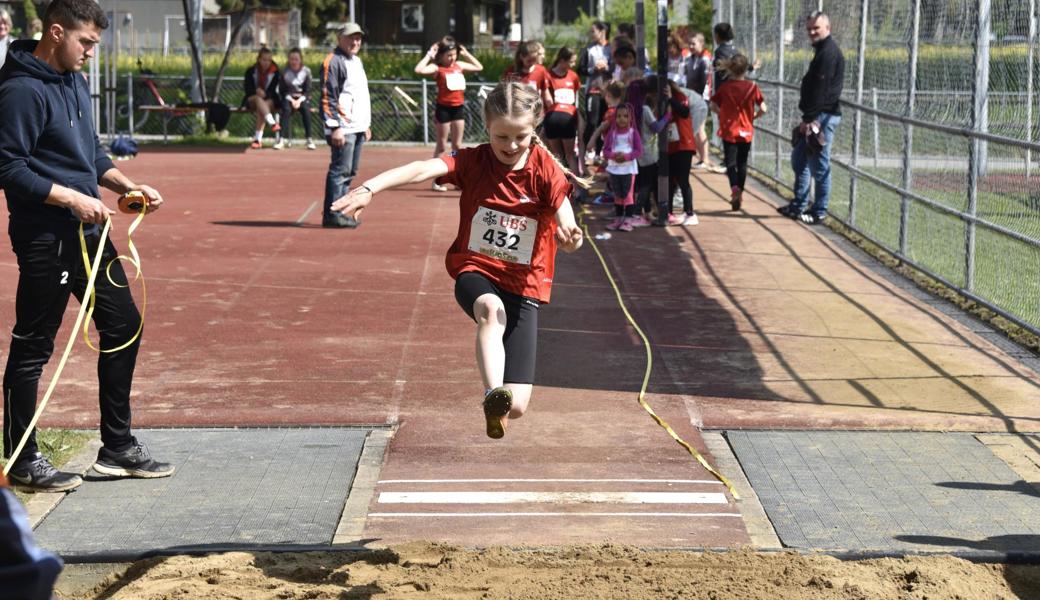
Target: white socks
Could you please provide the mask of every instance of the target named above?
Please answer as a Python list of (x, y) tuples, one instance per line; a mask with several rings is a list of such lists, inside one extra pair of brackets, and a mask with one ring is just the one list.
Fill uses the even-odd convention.
[(274, 117), (272, 113), (268, 113), (265, 118), (267, 124), (273, 126), (276, 122)]

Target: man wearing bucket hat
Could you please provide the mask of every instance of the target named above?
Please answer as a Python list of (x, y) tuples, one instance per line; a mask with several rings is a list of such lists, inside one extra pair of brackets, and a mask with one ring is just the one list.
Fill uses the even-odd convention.
[(338, 45), (323, 61), (321, 72), (322, 95), (321, 112), (327, 141), (331, 148), (331, 159), (326, 179), (323, 218), (323, 227), (346, 228), (356, 228), (359, 223), (355, 219), (330, 210), (332, 203), (349, 191), (351, 182), (358, 170), (362, 146), (371, 136), (371, 108), (367, 77), (359, 53), (365, 33), (357, 23), (348, 23), (338, 31)]

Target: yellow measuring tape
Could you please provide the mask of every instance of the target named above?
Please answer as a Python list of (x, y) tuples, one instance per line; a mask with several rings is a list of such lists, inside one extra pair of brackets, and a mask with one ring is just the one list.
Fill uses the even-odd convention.
[(648, 339), (627, 308), (619, 288), (601, 252), (598, 248), (589, 232), (587, 225), (582, 217), (586, 212), (583, 207), (577, 214), (578, 222), (584, 232), (585, 238), (597, 256), (609, 282), (612, 287), (619, 305), (627, 320), (639, 335), (644, 345), (646, 356), (646, 367), (638, 398), (638, 402), (642, 407), (669, 436), (685, 449), (708, 471), (727, 487), (734, 499), (739, 500), (740, 496), (730, 481), (708, 463), (704, 456), (678, 435), (652, 408), (645, 400), (646, 391), (652, 370), (652, 350)]
[[(80, 247), (88, 280), (77, 317), (67, 344), (47, 389), (21, 439), (11, 455), (12, 459), (4, 466), (3, 473), (6, 478), (14, 464), (14, 458), (19, 456), (50, 399), (69, 357), (77, 336), (77, 332), (82, 324), (84, 337), (89, 347), (99, 352), (110, 353), (126, 348), (137, 340), (143, 328), (144, 309), (146, 305), (146, 297), (142, 295), (141, 324), (131, 340), (116, 348), (99, 351), (89, 339), (89, 316), (93, 311), (95, 303), (95, 290), (96, 278), (99, 272), (104, 247), (109, 235), (112, 223), (111, 219), (106, 219), (102, 230), (93, 264), (90, 263), (82, 222), (79, 231)], [(132, 241), (132, 235), (144, 217), (147, 207), (143, 205), (128, 230), (127, 243), (131, 256), (118, 256), (108, 263), (105, 272), (110, 282), (118, 287), (129, 287), (117, 284), (111, 277), (111, 267), (117, 260), (126, 260), (136, 267), (135, 281), (140, 278), (143, 292), (144, 282), (141, 272), (139, 255)]]

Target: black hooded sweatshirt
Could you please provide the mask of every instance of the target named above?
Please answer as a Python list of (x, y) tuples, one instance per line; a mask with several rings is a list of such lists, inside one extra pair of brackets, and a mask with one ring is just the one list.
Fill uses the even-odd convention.
[(20, 40), (12, 44), (0, 74), (0, 186), (4, 191), (9, 212), (9, 235), (23, 237), (64, 236), (77, 230), (80, 223), (71, 210), (45, 203), (54, 183), (96, 198), (100, 198), (98, 186), (100, 176), (115, 166), (103, 149), (95, 132), (87, 83), (80, 73), (72, 71), (63, 74), (33, 55), (37, 40)]

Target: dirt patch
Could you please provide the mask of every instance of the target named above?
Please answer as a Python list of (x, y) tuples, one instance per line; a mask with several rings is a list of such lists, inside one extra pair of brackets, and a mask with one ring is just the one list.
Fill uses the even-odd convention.
[(199, 557), (180, 556), (139, 561), (121, 575), (112, 575), (88, 594), (62, 595), (58, 598), (165, 599), (203, 598), (218, 599), (286, 599), (397, 598), (462, 599), (598, 598), (711, 600), (894, 599), (906, 600), (1039, 598), (1040, 594), (1040, 566), (977, 564), (951, 557), (929, 557), (844, 561), (829, 556), (788, 553), (757, 553), (745, 550), (701, 553), (670, 551), (650, 551), (614, 545), (528, 550), (505, 549), (467, 550), (438, 544), (414, 543), (383, 550), (360, 553), (309, 553), (281, 554), (240, 552)]

